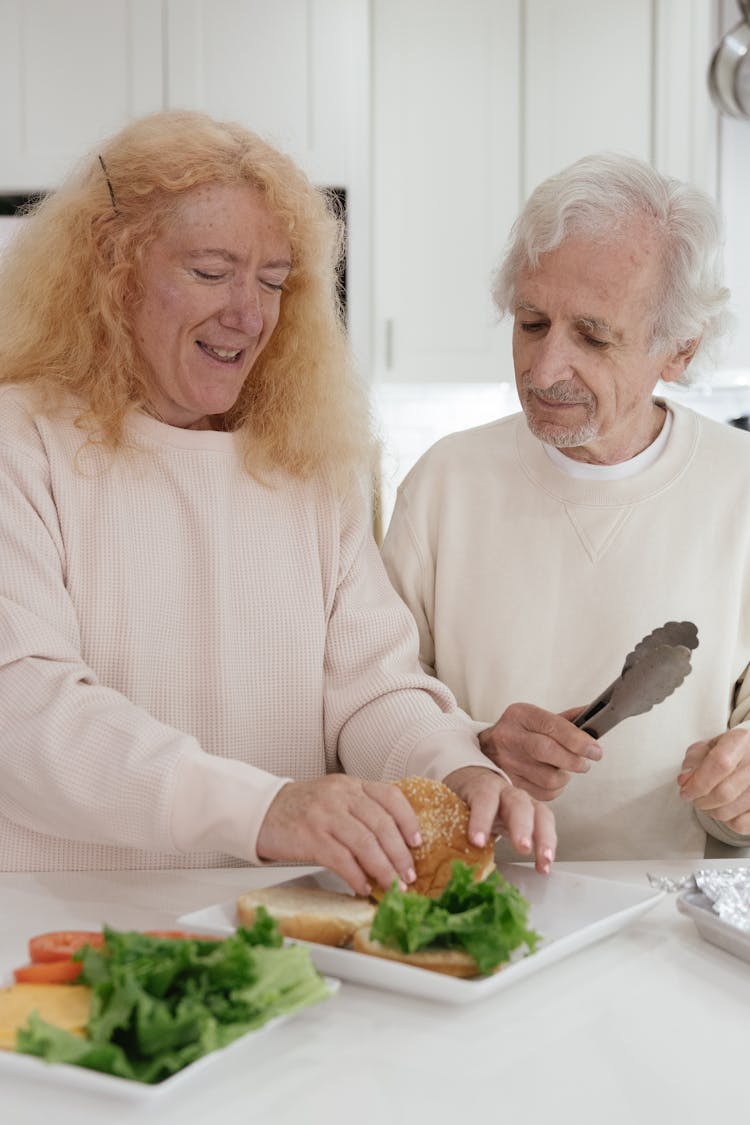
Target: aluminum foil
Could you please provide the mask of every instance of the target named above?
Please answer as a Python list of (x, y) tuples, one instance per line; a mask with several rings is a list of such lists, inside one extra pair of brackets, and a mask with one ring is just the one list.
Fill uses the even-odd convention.
[(649, 882), (660, 889), (668, 891), (687, 890), (698, 890), (711, 902), (713, 912), (727, 923), (745, 932), (750, 933), (750, 867), (737, 867), (728, 869), (701, 869), (688, 876), (675, 879), (669, 877), (648, 875)]

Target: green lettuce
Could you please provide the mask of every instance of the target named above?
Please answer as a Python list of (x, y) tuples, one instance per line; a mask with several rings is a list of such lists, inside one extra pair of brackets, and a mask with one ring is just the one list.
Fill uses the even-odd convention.
[(207, 1053), (220, 1048), (275, 1017), (319, 1001), (329, 994), (324, 980), (312, 964), (307, 949), (299, 945), (284, 946), (277, 925), (261, 906), (253, 928), (241, 928), (224, 940), (166, 938), (104, 928), (105, 942), (101, 949), (86, 947), (74, 956), (84, 964), (77, 982), (92, 987), (92, 999), (85, 1039), (46, 1023), (35, 1012), (17, 1033), (16, 1050), (54, 1062), (64, 1062), (147, 1083), (160, 1082)]
[(480, 883), (474, 880), (472, 869), (459, 860), (451, 865), (451, 877), (441, 896), (435, 899), (409, 891), (401, 892), (395, 880), (380, 902), (371, 927), (371, 938), (407, 953), (428, 949), (461, 949), (470, 954), (476, 962), (479, 974), (487, 975), (509, 959), (514, 950), (523, 945), (532, 953), (542, 938), (527, 926), (528, 904), (517, 888), (503, 879), (496, 870)]

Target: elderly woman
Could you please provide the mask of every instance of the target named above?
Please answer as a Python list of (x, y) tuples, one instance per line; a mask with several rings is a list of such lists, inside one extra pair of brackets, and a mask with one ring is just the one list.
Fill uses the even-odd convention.
[(3, 869), (154, 868), (304, 860), (333, 868), (357, 891), (414, 879), (409, 848), (419, 841), (416, 819), (404, 796), (389, 781), (410, 773), (443, 779), (472, 806), (471, 835), (480, 842), (495, 828), (548, 871), (556, 843), (552, 816), (487, 761), (447, 688), (419, 671), (415, 623), (389, 586), (368, 528), (367, 507), (358, 484), (371, 456), (366, 396), (353, 374), (334, 292), (339, 228), (321, 195), (286, 157), (243, 129), (194, 114), (167, 112), (136, 122), (105, 144), (61, 188), (36, 207), (3, 261), (0, 286), (0, 864)]

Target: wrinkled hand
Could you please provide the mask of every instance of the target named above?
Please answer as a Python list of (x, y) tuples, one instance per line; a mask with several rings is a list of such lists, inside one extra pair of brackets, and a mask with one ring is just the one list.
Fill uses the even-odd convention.
[(277, 793), (262, 823), (256, 846), (259, 858), (276, 861), (303, 861), (328, 868), (342, 877), (358, 895), (370, 895), (372, 878), (385, 890), (395, 878), (403, 885), (416, 879), (410, 847), (422, 844), (417, 818), (405, 795), (394, 785), (336, 774), (310, 781), (288, 783)]
[(508, 707), (495, 725), (479, 733), (479, 740), (482, 751), (510, 777), (514, 785), (522, 788), (539, 801), (551, 802), (563, 791), (573, 773), (586, 773), (602, 755), (601, 748), (592, 737), (574, 726), (571, 721), (582, 709), (575, 708), (556, 714), (526, 703), (515, 703)]
[(548, 873), (554, 858), (557, 842), (554, 817), (550, 809), (532, 798), (528, 793), (507, 783), (498, 773), (481, 766), (470, 766), (456, 770), (444, 779), (444, 783), (462, 798), (470, 806), (469, 837), (471, 843), (482, 848), (490, 836), (502, 834), (509, 838), (514, 848), (520, 853), (534, 855), (536, 869), (542, 873)]
[(743, 728), (737, 728), (705, 741), (696, 742), (688, 748), (677, 780), (682, 798), (742, 835), (750, 835), (750, 731)]

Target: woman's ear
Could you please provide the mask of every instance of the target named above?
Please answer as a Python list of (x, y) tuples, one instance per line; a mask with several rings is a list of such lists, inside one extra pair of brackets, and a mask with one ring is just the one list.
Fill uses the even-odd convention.
[(666, 358), (660, 377), (663, 382), (670, 382), (679, 379), (691, 361), (700, 343), (700, 337), (689, 341), (674, 353)]

